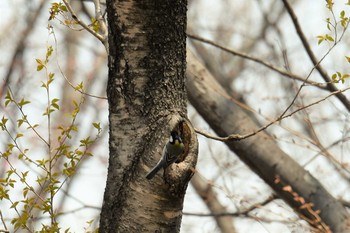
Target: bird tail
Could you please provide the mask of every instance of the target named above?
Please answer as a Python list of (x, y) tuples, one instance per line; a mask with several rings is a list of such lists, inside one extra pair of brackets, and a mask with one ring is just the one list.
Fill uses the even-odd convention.
[(146, 175), (147, 180), (148, 179), (152, 179), (156, 174), (162, 167), (163, 166), (158, 166), (160, 165), (156, 166)]

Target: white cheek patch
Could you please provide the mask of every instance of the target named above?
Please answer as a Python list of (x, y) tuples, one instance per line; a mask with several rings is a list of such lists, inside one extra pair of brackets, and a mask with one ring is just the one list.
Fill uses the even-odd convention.
[(173, 141), (173, 137), (171, 136), (170, 136), (169, 141), (171, 143), (175, 142)]

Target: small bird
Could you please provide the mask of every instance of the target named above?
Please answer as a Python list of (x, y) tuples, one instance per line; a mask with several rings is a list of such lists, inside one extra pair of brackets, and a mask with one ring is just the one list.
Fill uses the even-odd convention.
[(176, 161), (181, 154), (183, 153), (184, 149), (184, 145), (181, 139), (181, 138), (176, 131), (172, 131), (169, 140), (165, 146), (164, 145), (162, 156), (159, 162), (151, 170), (146, 176), (147, 179), (152, 179), (158, 171), (162, 168), (164, 169)]

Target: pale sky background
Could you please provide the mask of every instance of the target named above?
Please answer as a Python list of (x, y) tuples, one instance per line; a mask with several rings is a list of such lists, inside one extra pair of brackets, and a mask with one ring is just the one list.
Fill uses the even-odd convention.
[[(236, 211), (236, 205), (249, 206), (259, 200), (264, 200), (269, 194), (270, 188), (251, 172), (221, 143), (203, 138), (199, 135), (199, 159), (197, 168), (200, 175), (206, 180), (215, 179), (215, 187), (221, 202), (227, 206), (228, 213)], [(64, 207), (64, 211), (78, 210), (71, 213), (63, 215), (59, 220), (62, 229), (70, 228), (71, 232), (83, 232), (87, 221), (95, 219), (99, 216), (99, 210), (92, 208), (76, 210), (85, 205), (99, 208), (102, 203), (107, 171), (106, 163), (108, 152), (107, 136), (99, 140), (100, 146), (93, 157), (81, 167), (73, 184)], [(35, 58), (44, 58), (49, 36), (47, 32), (48, 5), (28, 42), (31, 50), (26, 53), (27, 71), (26, 75), (33, 78), (28, 81), (33, 88), (38, 88), (38, 92), (26, 88), (23, 93), (34, 100), (34, 108), (27, 109), (29, 118), (36, 122), (44, 122), (40, 115), (39, 108), (44, 92), (39, 88), (40, 84), (39, 80), (43, 78), (42, 74), (37, 72)], [(7, 25), (14, 21), (13, 29), (9, 30), (7, 35), (0, 34), (0, 77), (3, 77), (5, 72), (17, 38), (16, 34), (23, 29), (23, 19), (13, 20), (16, 15), (23, 15), (30, 5), (36, 6), (37, 0), (28, 1), (22, 0), (0, 0), (0, 7), (1, 23)], [(325, 18), (328, 17), (324, 5), (324, 1), (316, 1), (303, 1), (293, 6), (305, 32), (316, 54), (322, 56), (328, 48), (327, 44), (318, 46), (316, 36), (326, 32)], [(215, 26), (215, 21), (219, 20), (223, 10), (230, 10), (223, 7), (223, 1), (197, 0), (198, 7), (189, 9), (189, 14), (196, 12), (202, 36), (211, 39), (211, 28)], [(283, 23), (287, 26), (282, 29), (289, 37), (285, 37), (284, 44), (288, 50), (288, 55), (293, 62), (292, 67), (300, 73), (309, 71), (310, 62), (303, 59), (294, 59), (302, 56), (298, 47), (300, 42), (295, 35), (295, 30), (290, 23), (289, 17), (282, 17)], [(237, 227), (239, 233), (267, 232), (274, 233), (304, 232), (298, 226), (294, 228), (278, 222), (269, 223), (256, 221), (249, 219), (237, 219), (240, 223)], [(211, 217), (197, 217), (183, 215), (181, 233), (206, 233), (219, 232), (214, 221)], [(83, 80), (87, 71), (86, 67), (90, 65), (92, 53), (89, 47), (103, 52), (103, 46), (89, 34), (83, 42), (84, 50), (79, 51), (80, 55), (77, 66)], [(270, 215), (272, 220), (281, 220), (296, 219), (296, 214), (279, 200), (279, 202), (270, 204), (256, 212), (256, 216)], [(184, 205), (184, 212), (195, 213), (210, 213), (189, 184)], [(246, 99), (254, 109), (259, 110), (266, 116), (274, 116), (275, 112), (271, 111), (273, 102), (258, 102), (270, 96), (264, 92), (255, 92)], [(334, 71), (344, 68), (342, 64), (344, 56), (350, 51), (344, 51), (344, 46), (339, 46), (331, 53), (340, 56), (333, 56), (326, 59), (324, 65)], [(236, 87), (246, 90), (256, 89), (259, 82), (251, 77), (255, 72), (241, 74), (245, 78), (235, 83)], [(340, 180), (326, 165), (322, 170), (322, 183), (327, 187), (332, 187), (335, 180)], [(303, 154), (308, 150), (304, 148), (297, 149), (288, 143), (280, 142), (280, 146), (287, 152), (294, 153), (300, 162), (305, 158)], [(198, 115), (190, 105), (188, 114), (197, 128), (207, 131), (209, 127)], [(350, 193), (345, 191), (350, 188), (340, 182), (335, 189), (329, 189), (332, 194), (350, 199)], [(339, 126), (335, 127), (330, 123), (326, 128), (325, 138), (330, 137), (342, 137)], [(233, 166), (226, 171), (222, 171), (228, 176), (216, 177), (219, 168), (215, 166), (215, 162), (225, 161)], [(101, 100), (100, 122), (104, 127), (107, 123), (107, 104)], [(255, 1), (251, 1), (251, 7), (250, 15), (256, 15), (258, 24), (260, 14)], [(63, 31), (69, 29), (55, 23), (55, 31), (59, 42)], [(2, 200), (0, 207), (6, 217), (11, 217), (4, 211), (9, 209), (9, 204)], [(275, 125), (270, 131), (282, 137), (284, 131)], [(234, 43), (243, 43), (244, 38), (237, 36), (231, 45), (225, 46), (234, 48)], [(310, 166), (306, 167), (317, 174), (317, 170), (323, 163), (322, 158), (319, 167)], [(101, 77), (107, 79), (107, 63), (104, 69), (101, 73)], [(57, 85), (64, 81), (63, 77), (57, 73)], [(61, 94), (59, 90), (53, 88), (52, 96)], [(272, 33), (270, 39), (282, 44)], [(317, 108), (309, 110), (317, 116), (319, 110)], [(81, 119), (88, 120), (89, 114), (85, 114)], [(96, 93), (105, 86), (96, 87)], [(228, 22), (233, 28), (236, 22)], [(94, 109), (90, 107), (89, 112), (93, 114)], [(337, 7), (345, 8), (340, 3)], [(58, 48), (65, 46), (59, 43)], [(50, 65), (57, 66), (55, 61)], [(293, 119), (289, 124), (293, 126)], [(4, 145), (0, 144), (1, 151)], [(54, 43), (50, 38), (49, 43)], [(344, 118), (349, 118), (347, 113)], [(259, 57), (259, 53), (253, 55)], [(58, 62), (64, 64), (64, 60)], [(280, 93), (276, 92), (275, 97)]]

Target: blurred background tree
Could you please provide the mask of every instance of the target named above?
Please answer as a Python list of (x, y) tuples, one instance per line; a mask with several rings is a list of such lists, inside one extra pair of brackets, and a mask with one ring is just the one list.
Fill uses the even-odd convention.
[[(191, 0), (188, 4), (188, 48), (195, 56), (188, 58), (188, 71), (189, 81), (204, 77), (206, 84), (215, 87), (212, 91), (225, 100), (226, 114), (219, 114), (224, 130), (210, 118), (210, 112), (205, 112), (205, 103), (193, 88), (189, 95), (188, 115), (193, 124), (203, 136), (199, 136), (199, 158), (195, 173), (186, 195), (181, 232), (328, 232), (327, 225), (336, 224), (337, 220), (347, 224), (349, 203), (349, 137), (348, 64), (348, 2), (321, 1), (311, 4), (300, 1), (223, 1)], [(93, 230), (97, 228), (106, 177), (108, 156), (107, 135), (108, 129), (106, 91), (107, 71), (106, 50), (99, 41), (79, 25), (70, 23), (72, 19), (69, 13), (62, 14), (58, 20), (48, 21), (52, 1), (0, 1), (0, 10), (3, 20), (0, 42), (1, 50), (0, 110), (3, 124), (6, 128), (1, 134), (1, 201), (0, 206), (2, 223), (0, 229), (12, 232), (14, 225), (24, 223), (31, 229), (40, 228), (42, 223), (54, 225), (49, 216), (60, 213), (55, 219), (62, 228), (77, 232)], [(72, 160), (64, 154), (52, 167), (53, 172), (62, 172), (55, 179), (61, 182), (60, 192), (54, 195), (54, 209), (27, 209), (24, 200), (28, 201), (37, 194), (43, 207), (46, 199), (50, 200), (52, 193), (41, 194), (45, 187), (34, 181), (48, 173), (30, 161), (47, 159), (51, 151), (58, 148), (62, 149), (63, 144), (56, 140), (61, 135), (73, 137), (65, 145), (71, 148), (64, 152), (77, 151), (84, 139), (99, 137), (87, 150), (94, 156), (83, 156), (71, 175), (65, 164)], [(331, 194), (324, 205), (328, 206), (334, 204), (341, 209), (337, 214), (329, 212), (335, 218), (326, 220), (326, 211), (318, 212), (319, 208), (308, 209), (310, 205), (322, 206), (322, 201), (314, 203), (312, 188), (303, 186), (303, 177), (296, 179), (300, 173), (287, 180), (274, 172), (278, 170), (259, 161), (260, 152), (273, 158), (283, 152), (280, 162), (287, 161), (287, 154), (314, 177), (318, 185), (322, 184), (324, 192)], [(92, 2), (71, 1), (71, 5), (80, 19), (93, 28), (94, 6)], [(51, 138), (49, 146), (24, 122), (22, 128), (18, 129), (18, 120), (23, 120), (23, 114), (27, 116), (37, 132), (46, 139)], [(215, 131), (221, 138), (233, 133), (242, 136), (252, 134), (248, 138), (237, 141), (214, 137)], [(250, 126), (232, 130), (226, 123), (231, 121), (244, 127), (246, 118), (251, 121)], [(245, 114), (236, 119), (229, 110), (230, 105), (236, 106), (236, 113), (243, 109)], [(23, 198), (26, 185), (22, 176), (36, 190)], [(332, 231), (349, 233), (349, 229), (333, 226)], [(280, 165), (275, 161), (271, 161), (283, 171), (288, 171), (289, 164)], [(40, 85), (49, 83), (51, 73), (55, 75), (49, 89)], [(39, 63), (37, 59), (44, 63), (45, 68), (38, 73)], [(9, 143), (24, 150), (9, 150)], [(200, 70), (211, 73), (201, 76), (194, 72)], [(264, 139), (270, 143), (268, 149), (263, 149)], [(250, 145), (256, 155), (246, 154)], [(26, 219), (23, 210), (33, 215)], [(43, 115), (48, 109), (55, 110), (50, 114)], [(6, 159), (7, 152), (11, 152), (13, 156)], [(223, 140), (236, 154), (227, 149)], [(77, 125), (78, 131), (74, 131), (71, 125)], [(305, 190), (295, 188), (299, 183)], [(219, 111), (212, 105), (212, 113)], [(60, 99), (55, 106), (55, 98)], [(8, 194), (12, 201), (6, 200)], [(260, 128), (265, 132), (257, 133)], [(12, 93), (7, 92), (9, 86)]]

